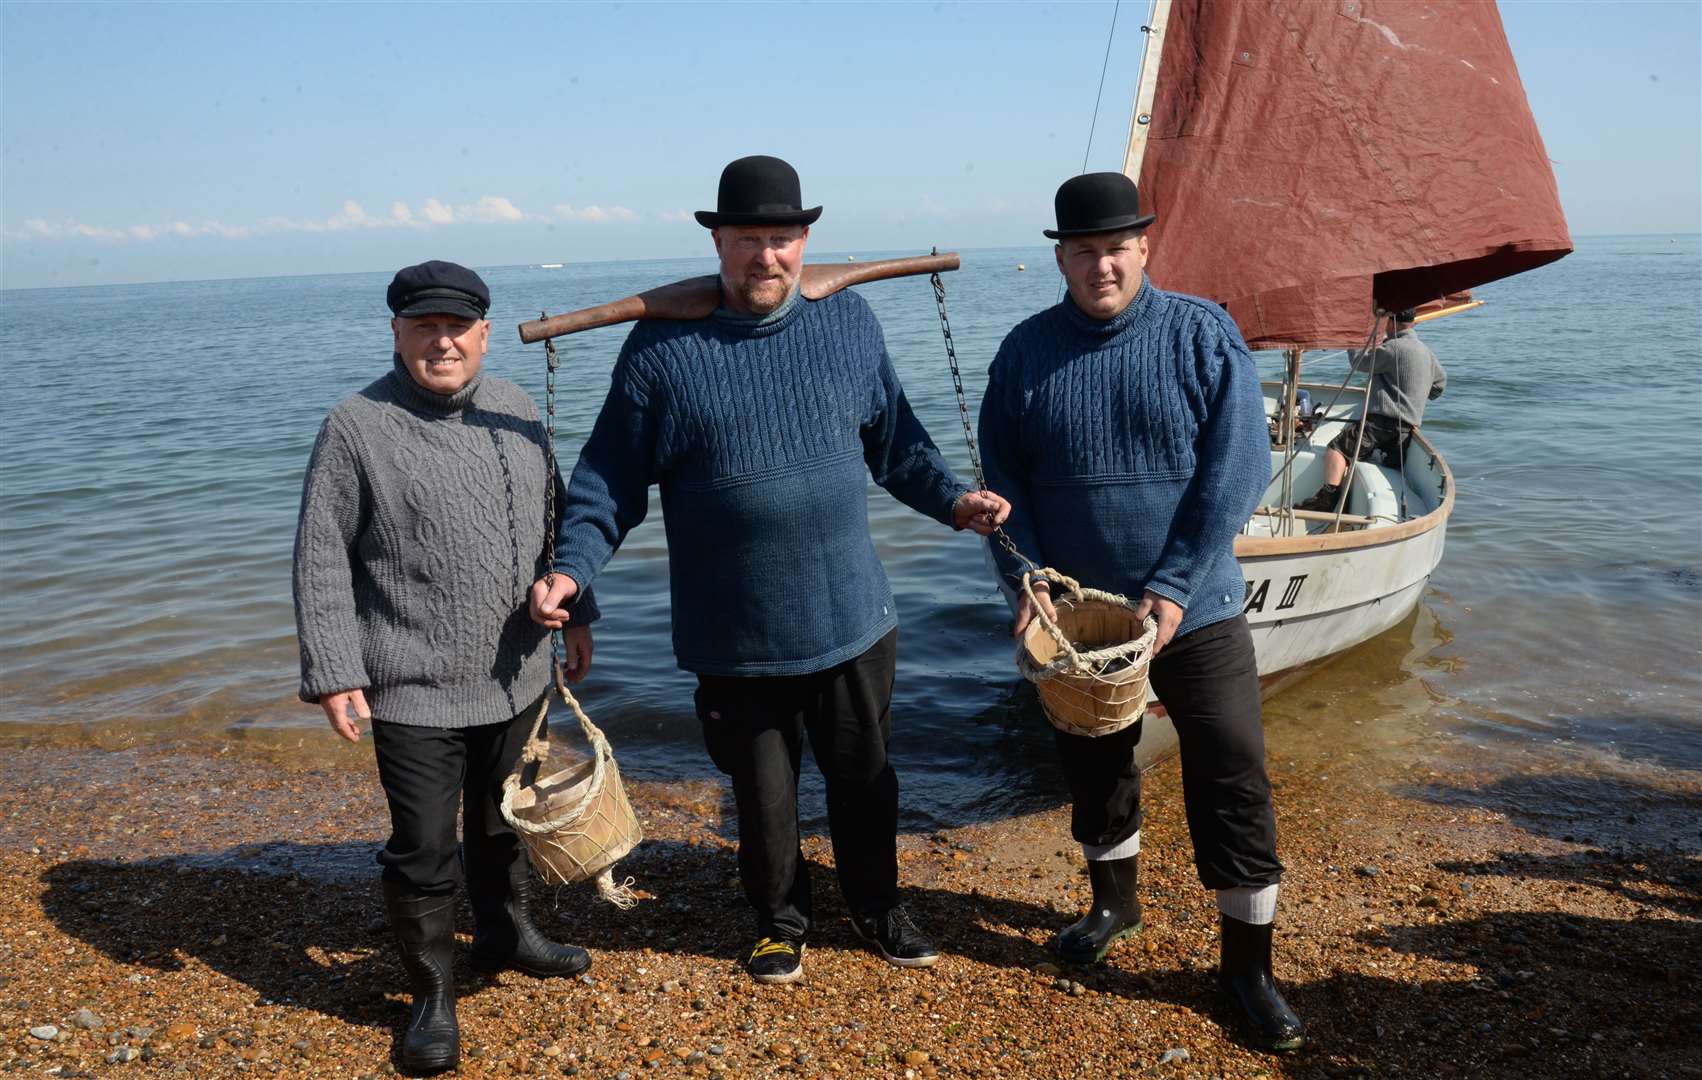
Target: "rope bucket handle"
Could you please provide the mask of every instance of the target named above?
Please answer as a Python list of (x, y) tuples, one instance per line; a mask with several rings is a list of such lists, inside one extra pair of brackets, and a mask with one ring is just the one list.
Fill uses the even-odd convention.
[(1033, 588), (1033, 580), (1037, 578), (1055, 582), (1065, 590), (1058, 602), (1073, 604), (1085, 601), (1097, 601), (1117, 605), (1134, 612), (1139, 606), (1122, 595), (1084, 587), (1077, 580), (1050, 567), (1043, 567), (1023, 573), (1022, 588), (1030, 604), (1032, 616), (1059, 648), (1061, 655), (1033, 672), (1031, 676), (1045, 678), (1068, 673), (1096, 675), (1107, 662), (1148, 653), (1156, 641), (1157, 621), (1150, 613), (1143, 620), (1141, 636), (1129, 642), (1089, 651), (1079, 651), (1039, 603)]
[(577, 818), (601, 791), (612, 752), (605, 735), (590, 719), (566, 686), (559, 665), (555, 671), (555, 691), (573, 711), (592, 750), (594, 771), (583, 795), (557, 815), (540, 821), (529, 821), (517, 817), (513, 811), (513, 803), (521, 787), (521, 777), (527, 764), (547, 762), (549, 755), (549, 743), (543, 732), (549, 706), (549, 694), (540, 702), (532, 733), (514, 769), (504, 781), (501, 811), (505, 821), (518, 831), (533, 834), (549, 834), (557, 831)]

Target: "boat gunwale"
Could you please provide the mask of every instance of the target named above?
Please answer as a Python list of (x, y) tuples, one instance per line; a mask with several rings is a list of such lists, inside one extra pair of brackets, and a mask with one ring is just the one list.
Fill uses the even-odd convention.
[(1368, 548), (1406, 540), (1429, 532), (1444, 523), (1451, 514), (1455, 497), (1454, 477), (1444, 458), (1420, 431), (1416, 428), (1411, 435), (1432, 457), (1441, 471), (1444, 488), (1443, 502), (1435, 509), (1423, 516), (1388, 526), (1344, 532), (1285, 537), (1257, 537), (1238, 535), (1233, 546), (1236, 559), (1280, 556)]

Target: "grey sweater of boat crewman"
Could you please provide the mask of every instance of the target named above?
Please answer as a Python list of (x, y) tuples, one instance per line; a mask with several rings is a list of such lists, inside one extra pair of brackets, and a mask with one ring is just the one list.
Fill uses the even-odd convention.
[(1445, 374), (1431, 349), (1419, 339), (1415, 331), (1409, 328), (1400, 331), (1372, 349), (1350, 354), (1355, 370), (1370, 371), (1372, 379), (1369, 409), (1371, 414), (1395, 418), (1411, 427), (1418, 427), (1422, 421), (1426, 401), (1441, 396), (1445, 387)]
[[(529, 585), (544, 573), (546, 436), (533, 400), (514, 383), (478, 373), (461, 391), (447, 397), (420, 388), (397, 359), (391, 372), (332, 408), (322, 426), (305, 476), (294, 558), (294, 591), (301, 665), (300, 698), (311, 703), (335, 692), (362, 688), (375, 718), (418, 727), (459, 728), (507, 721), (539, 698), (550, 682), (548, 631), (530, 620), (526, 608)], [(589, 591), (571, 610), (570, 625), (585, 625), (598, 616)], [(556, 507), (564, 505), (558, 476)]]

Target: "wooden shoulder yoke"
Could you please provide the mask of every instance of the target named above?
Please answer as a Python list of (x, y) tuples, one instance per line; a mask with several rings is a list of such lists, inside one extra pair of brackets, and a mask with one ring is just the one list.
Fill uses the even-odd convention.
[[(598, 327), (642, 319), (694, 320), (708, 317), (720, 303), (720, 290), (714, 274), (674, 282), (623, 299), (519, 324), (519, 335), (523, 343), (532, 343)], [(805, 299), (818, 300), (853, 285), (890, 278), (953, 271), (961, 266), (957, 252), (857, 263), (805, 265), (800, 288)]]

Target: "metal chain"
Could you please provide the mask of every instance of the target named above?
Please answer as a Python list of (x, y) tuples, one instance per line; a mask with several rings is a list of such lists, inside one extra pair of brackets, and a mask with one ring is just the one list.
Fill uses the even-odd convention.
[[(979, 450), (974, 434), (946, 306), (943, 280), (938, 272), (934, 272), (930, 277), (942, 330), (945, 348), (977, 490), (986, 490), (987, 486)], [(1038, 565), (1019, 551), (1003, 527), (995, 527), (993, 535), (1002, 548), (1031, 571), (1038, 569)]]
[[(554, 563), (557, 526), (556, 515), (556, 496), (557, 462), (555, 440), (556, 400), (556, 379), (559, 361), (553, 339), (545, 339), (546, 371), (546, 465), (545, 578), (546, 588), (553, 586), (555, 577)], [(565, 653), (561, 631), (554, 630), (550, 633), (552, 672), (559, 676)], [(548, 318), (548, 312), (542, 312), (539, 318)]]

